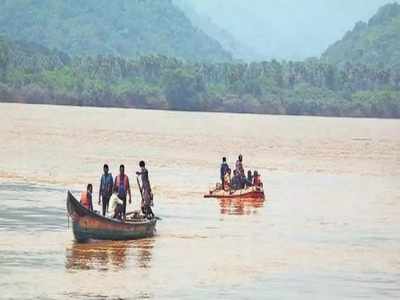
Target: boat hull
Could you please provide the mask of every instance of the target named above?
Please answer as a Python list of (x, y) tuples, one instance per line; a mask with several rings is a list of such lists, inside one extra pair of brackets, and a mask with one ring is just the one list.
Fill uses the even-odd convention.
[(100, 240), (130, 240), (150, 237), (154, 235), (157, 219), (124, 222), (117, 220), (104, 217), (88, 210), (79, 203), (70, 192), (68, 192), (67, 201), (67, 207), (68, 213), (72, 220), (72, 228), (75, 239), (80, 242), (84, 242), (91, 239)]
[(204, 198), (237, 198), (256, 199), (258, 200), (266, 198), (263, 189), (259, 187), (251, 187), (244, 189), (235, 191), (231, 191), (219, 190), (210, 191), (209, 194), (204, 195)]

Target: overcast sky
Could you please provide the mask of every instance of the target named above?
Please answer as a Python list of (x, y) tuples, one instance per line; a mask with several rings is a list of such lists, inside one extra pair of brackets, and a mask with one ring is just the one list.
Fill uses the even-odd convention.
[(246, 0), (186, 0), (192, 3), (198, 12), (208, 16), (220, 27), (229, 31), (235, 38), (249, 46), (267, 58), (292, 59), (301, 59), (312, 56), (318, 56), (331, 44), (339, 39), (349, 30), (353, 28), (356, 22), (360, 20), (367, 21), (377, 11), (379, 7), (387, 3), (397, 2), (392, 0)]

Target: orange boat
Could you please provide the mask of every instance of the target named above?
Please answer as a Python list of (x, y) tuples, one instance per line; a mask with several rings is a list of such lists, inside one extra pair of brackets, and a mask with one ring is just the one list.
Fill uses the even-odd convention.
[(223, 188), (217, 186), (217, 188), (213, 190), (210, 190), (208, 194), (204, 195), (204, 198), (236, 198), (257, 199), (265, 199), (265, 196), (263, 188), (254, 186), (243, 189), (238, 190), (226, 191), (222, 189)]

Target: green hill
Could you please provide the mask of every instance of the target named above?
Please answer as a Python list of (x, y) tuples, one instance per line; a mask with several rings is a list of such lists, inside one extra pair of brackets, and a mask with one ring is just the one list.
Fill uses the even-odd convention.
[(400, 5), (395, 3), (384, 6), (380, 8), (376, 15), (371, 18), (368, 23), (361, 22), (357, 23), (354, 29), (346, 34), (343, 39), (337, 42), (333, 45), (323, 54), (322, 59), (330, 63), (342, 65), (348, 62), (384, 67), (391, 67), (400, 68)]
[(0, 0), (0, 33), (9, 38), (26, 42), (34, 42), (51, 49), (59, 49), (73, 56), (77, 55), (81, 56), (108, 55), (127, 57), (138, 57), (142, 55), (159, 54), (194, 61), (229, 61), (231, 56), (219, 43), (194, 26), (181, 10), (174, 6), (171, 0), (40, 0)]

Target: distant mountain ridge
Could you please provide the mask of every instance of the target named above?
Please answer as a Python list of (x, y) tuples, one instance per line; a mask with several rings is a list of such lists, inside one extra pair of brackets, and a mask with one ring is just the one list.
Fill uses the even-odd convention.
[(206, 61), (215, 62), (231, 60), (231, 54), (222, 47), (217, 41), (193, 26), (190, 20), (169, 0), (153, 0), (149, 1), (141, 0), (69, 0), (0, 0), (0, 34), (15, 40), (37, 43), (51, 49), (55, 48), (74, 56), (79, 55), (91, 56), (100, 54), (127, 57), (156, 54), (170, 56), (192, 61)]
[(391, 67), (400, 68), (400, 5), (396, 3), (392, 3), (381, 7), (377, 13), (370, 19), (368, 23), (363, 22), (359, 22), (355, 25), (354, 29), (346, 34), (343, 39), (337, 42), (327, 49), (325, 53), (322, 55), (322, 59), (333, 64), (343, 65), (347, 63), (358, 63), (368, 65), (373, 65), (385, 67)]
[(201, 14), (196, 10), (192, 3), (185, 0), (173, 0), (173, 3), (182, 10), (189, 19), (190, 19), (194, 26), (205, 32), (208, 35), (218, 41), (225, 50), (232, 54), (233, 58), (239, 60), (249, 61), (260, 58), (261, 54), (256, 53), (254, 50), (240, 42), (235, 38), (228, 31), (221, 28), (217, 25), (215, 23), (209, 16)]

